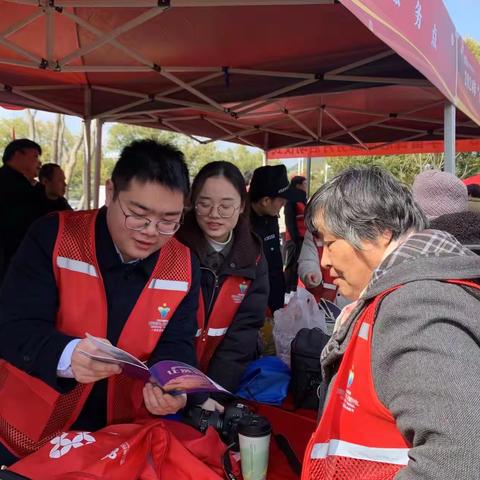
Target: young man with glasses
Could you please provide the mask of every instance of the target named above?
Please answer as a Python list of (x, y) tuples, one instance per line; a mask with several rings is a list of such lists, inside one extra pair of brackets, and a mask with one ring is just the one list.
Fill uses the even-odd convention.
[(163, 359), (172, 359), (195, 365), (194, 341), (200, 280), (198, 263), (186, 247), (173, 238), (182, 221), (184, 201), (189, 192), (188, 172), (182, 153), (172, 146), (159, 144), (152, 140), (135, 141), (124, 149), (106, 186), (106, 206), (98, 210), (82, 212), (64, 212), (42, 219), (31, 229), (14, 259), (0, 296), (0, 358), (0, 376), (4, 381), (0, 397), (0, 463), (6, 464), (33, 451), (59, 431), (71, 429), (94, 431), (108, 424), (127, 422), (143, 414), (163, 415), (178, 412), (186, 403), (185, 395), (170, 396), (151, 383), (143, 384), (123, 375), (119, 366), (92, 360), (81, 352), (98, 353), (97, 349), (84, 335), (88, 332), (126, 350), (150, 364)]

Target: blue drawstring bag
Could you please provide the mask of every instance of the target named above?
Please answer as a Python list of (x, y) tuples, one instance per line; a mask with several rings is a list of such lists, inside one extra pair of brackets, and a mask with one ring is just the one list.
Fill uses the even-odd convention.
[(235, 394), (236, 396), (261, 403), (272, 405), (281, 405), (287, 394), (291, 376), (289, 367), (279, 358), (275, 356), (265, 356), (255, 361), (251, 362), (241, 377), (240, 384)]

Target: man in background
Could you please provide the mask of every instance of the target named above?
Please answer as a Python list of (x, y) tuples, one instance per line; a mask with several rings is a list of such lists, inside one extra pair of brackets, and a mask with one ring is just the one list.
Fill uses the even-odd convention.
[(285, 261), (285, 272), (286, 292), (296, 291), (298, 280), (298, 260), (304, 239), (305, 233), (304, 213), (307, 201), (307, 182), (305, 176), (295, 176), (291, 179), (290, 186), (292, 197), (286, 204), (284, 210), (286, 229), (285, 240), (286, 242), (284, 251)]
[(3, 165), (0, 169), (0, 286), (2, 282), (9, 264), (29, 227), (34, 221), (45, 213), (41, 190), (36, 185), (36, 180), (41, 166), (40, 157), (42, 151), (40, 145), (28, 139), (18, 139), (9, 143), (6, 147), (3, 154)]
[(47, 212), (61, 211), (66, 210), (72, 210), (72, 209), (65, 197), (66, 189), (67, 186), (64, 173), (62, 169), (58, 164), (52, 163), (46, 163), (40, 168), (39, 179), (40, 184), (43, 185), (45, 196), (45, 208)]

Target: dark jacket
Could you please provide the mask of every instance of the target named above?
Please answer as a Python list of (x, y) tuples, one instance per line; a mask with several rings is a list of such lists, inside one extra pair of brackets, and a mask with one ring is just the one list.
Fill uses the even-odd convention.
[(252, 208), (250, 218), (252, 229), (261, 239), (263, 243), (263, 249), (268, 265), (268, 271), (270, 290), (268, 305), (272, 313), (276, 310), (283, 307), (286, 288), (283, 272), (283, 261), (280, 246), (280, 237), (278, 221), (278, 217), (267, 215), (261, 216), (255, 213)]
[(41, 189), (37, 186), (33, 186), (25, 176), (7, 165), (0, 167), (0, 286), (2, 281), (11, 260), (31, 224), (38, 218), (46, 213)]
[(52, 200), (48, 198), (45, 199), (45, 208), (47, 213), (62, 211), (68, 210), (72, 210), (72, 208), (68, 202), (65, 197), (59, 197), (58, 199)]
[(477, 246), (476, 251), (480, 249), (480, 213), (469, 211), (443, 215), (435, 219), (430, 221), (431, 228), (445, 231), (456, 237), (457, 240), (464, 245), (473, 246)]
[[(52, 264), (53, 251), (58, 229), (58, 215), (53, 214), (43, 218), (34, 224), (27, 234), (12, 262), (12, 266), (0, 291), (0, 358), (5, 359), (18, 368), (42, 380), (51, 387), (62, 393), (71, 389), (76, 384), (74, 379), (60, 379), (56, 374), (58, 361), (65, 347), (72, 338), (56, 330), (56, 317), (58, 305), (58, 292)], [(130, 313), (149, 278), (158, 258), (158, 251), (148, 257), (133, 264), (122, 263), (113, 243), (106, 224), (106, 208), (99, 211), (95, 227), (96, 253), (105, 289), (107, 306), (107, 338), (114, 346)], [(192, 287), (171, 318), (149, 360), (149, 364), (165, 359), (172, 359), (192, 364), (196, 363), (194, 347), (200, 278), (198, 260), (192, 255)], [(104, 426), (106, 422), (106, 380), (95, 382), (94, 387), (79, 417), (72, 428), (93, 431)]]
[(232, 275), (244, 277), (252, 282), (222, 342), (218, 347), (210, 363), (207, 374), (215, 381), (230, 391), (235, 391), (237, 387), (241, 376), (248, 363), (257, 357), (257, 338), (259, 329), (263, 326), (267, 304), (269, 286), (267, 264), (262, 252), (261, 241), (251, 232), (248, 220), (241, 215), (233, 233), (233, 244), (225, 259), (218, 265), (216, 269), (207, 267), (205, 259), (208, 252), (208, 244), (203, 233), (196, 222), (193, 212), (189, 212), (186, 216), (184, 224), (177, 235), (178, 239), (191, 248), (193, 252), (197, 254), (201, 263), (201, 284), (205, 308), (211, 311), (220, 287), (227, 278)]
[(371, 366), (375, 389), (382, 404), (392, 413), (398, 429), (411, 446), (408, 465), (395, 476), (395, 480), (415, 480), (438, 479), (446, 480), (477, 479), (480, 468), (480, 451), (477, 444), (480, 433), (480, 422), (478, 393), (480, 388), (480, 292), (471, 288), (450, 284), (443, 281), (449, 279), (464, 279), (476, 281), (480, 278), (480, 258), (461, 246), (450, 234), (436, 230), (426, 230), (411, 236), (384, 260), (372, 276), (372, 280), (349, 317), (334, 334), (322, 353), (321, 361), (326, 380), (333, 380), (342, 357), (349, 343), (355, 323), (366, 304), (382, 292), (394, 286), (403, 285), (384, 298), (377, 312), (373, 332), (371, 352)]

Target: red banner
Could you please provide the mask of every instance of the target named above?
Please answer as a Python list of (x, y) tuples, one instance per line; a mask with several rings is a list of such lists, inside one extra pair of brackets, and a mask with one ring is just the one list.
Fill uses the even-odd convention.
[(456, 106), (480, 125), (480, 87), (475, 79), (480, 78), (480, 65), (465, 45), (462, 39), (458, 34), (442, 0), (339, 0), (347, 8), (375, 34), (426, 77), (434, 85)]
[[(383, 144), (368, 144), (369, 150), (354, 147), (342, 146), (325, 146), (303, 147), (276, 149), (268, 152), (266, 157), (270, 160), (276, 159), (295, 158), (331, 157), (354, 156), (396, 155), (422, 153), (440, 153), (444, 151), (444, 141), (418, 141), (416, 142), (405, 142), (383, 146)], [(456, 143), (456, 152), (467, 152), (480, 151), (480, 140), (458, 140)]]

